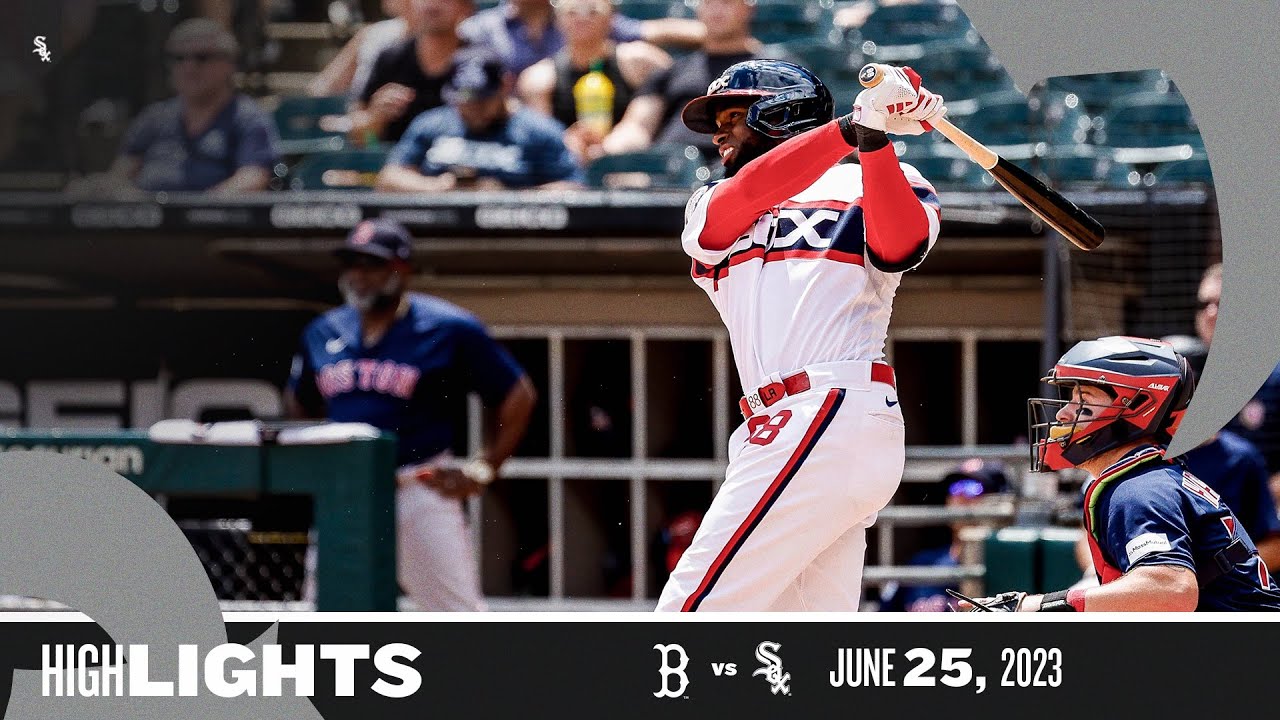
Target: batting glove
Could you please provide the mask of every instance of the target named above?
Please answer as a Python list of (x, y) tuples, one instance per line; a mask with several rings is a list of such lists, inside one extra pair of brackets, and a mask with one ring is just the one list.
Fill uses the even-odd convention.
[[(934, 129), (927, 121), (945, 116), (946, 110), (942, 96), (931, 92), (921, 86), (921, 77), (910, 67), (900, 68), (887, 66), (882, 81), (875, 87), (862, 90), (856, 99), (853, 120), (863, 126), (898, 135), (919, 135)], [(863, 116), (867, 121), (859, 120)]]

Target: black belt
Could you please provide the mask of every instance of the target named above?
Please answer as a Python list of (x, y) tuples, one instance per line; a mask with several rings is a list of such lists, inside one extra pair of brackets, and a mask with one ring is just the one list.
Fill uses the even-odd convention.
[(1237, 538), (1229, 545), (1214, 555), (1210, 564), (1196, 573), (1201, 587), (1207, 586), (1230, 572), (1237, 567), (1247, 562), (1256, 555), (1256, 551), (1250, 550), (1241, 539)]

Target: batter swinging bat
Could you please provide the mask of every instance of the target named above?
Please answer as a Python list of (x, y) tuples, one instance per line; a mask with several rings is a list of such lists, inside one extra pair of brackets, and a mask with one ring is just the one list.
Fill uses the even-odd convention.
[[(1104, 240), (1105, 230), (1099, 222), (1061, 195), (1021, 168), (998, 155), (942, 117), (928, 121), (934, 128), (963, 151), (972, 160), (988, 172), (1012, 195), (1031, 211), (1082, 250), (1089, 251), (1098, 247)], [(882, 80), (885, 72), (880, 65), (873, 63), (864, 66), (859, 73), (859, 81), (866, 88), (876, 87)]]

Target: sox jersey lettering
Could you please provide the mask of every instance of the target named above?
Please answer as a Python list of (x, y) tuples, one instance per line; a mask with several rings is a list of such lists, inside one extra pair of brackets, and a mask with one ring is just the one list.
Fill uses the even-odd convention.
[[(762, 217), (730, 247), (721, 251), (707, 250), (698, 243), (715, 185), (703, 187), (688, 202), (682, 245), (693, 259), (692, 278), (710, 297), (728, 329), (743, 388), (750, 392), (772, 373), (784, 373), (812, 363), (851, 360), (882, 360), (893, 299), (902, 274), (880, 271), (866, 259), (862, 209), (862, 170), (856, 163), (833, 166), (811, 186)], [(933, 188), (911, 165), (902, 163), (903, 172), (924, 207), (929, 223), (928, 251), (937, 240), (940, 224), (940, 204)]]

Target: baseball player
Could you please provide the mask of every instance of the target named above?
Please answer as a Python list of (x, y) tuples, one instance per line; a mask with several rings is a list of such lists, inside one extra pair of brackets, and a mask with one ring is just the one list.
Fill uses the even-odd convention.
[[(525, 430), (535, 401), (535, 390), (524, 371), (471, 314), (439, 298), (407, 292), (411, 244), (409, 233), (394, 221), (379, 219), (358, 223), (338, 252), (342, 267), (339, 285), (346, 304), (314, 320), (304, 331), (287, 386), (286, 405), (290, 416), (368, 423), (398, 436), (397, 547), (400, 584), (419, 611), (485, 610), (461, 500), (484, 491), (516, 447)], [(455, 414), (464, 411), (466, 393), (476, 391), (486, 406), (496, 409), (497, 428), (477, 458), (458, 467), (450, 458)]]
[(1085, 491), (1084, 519), (1093, 565), (1101, 585), (1039, 595), (1011, 592), (976, 602), (990, 609), (1012, 611), (1109, 611), (1280, 610), (1280, 591), (1246, 531), (1219, 494), (1186, 469), (1183, 463), (1166, 459), (1165, 452), (1194, 391), (1195, 376), (1187, 360), (1162, 341), (1123, 337), (1108, 337), (1079, 343), (1062, 356), (1044, 381), (1062, 389), (1063, 399), (1032, 399), (1028, 401), (1033, 472), (1081, 467), (1094, 478)]
[[(938, 236), (940, 207), (932, 186), (913, 168), (899, 163), (887, 133), (922, 134), (945, 112), (942, 98), (923, 89), (911, 69), (894, 69), (883, 83), (859, 94), (852, 114), (834, 119), (832, 94), (812, 72), (788, 61), (750, 60), (730, 67), (682, 111), (683, 121), (694, 131), (712, 135), (728, 178), (697, 190), (688, 204), (682, 244), (693, 260), (692, 278), (710, 297), (728, 328), (744, 396), (739, 404), (747, 421), (731, 435), (726, 479), (661, 594), (658, 611), (735, 610), (855, 611), (859, 605), (866, 530), (899, 487), (904, 461), (904, 426), (892, 369), (882, 361), (891, 304), (902, 273), (920, 264)], [(837, 164), (856, 150), (862, 164)]]

